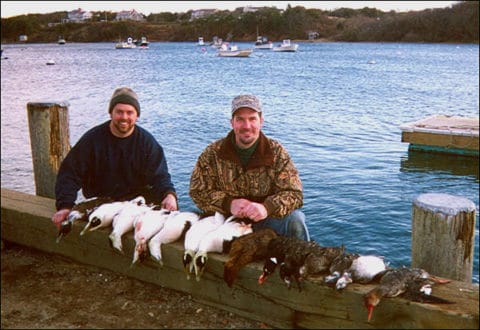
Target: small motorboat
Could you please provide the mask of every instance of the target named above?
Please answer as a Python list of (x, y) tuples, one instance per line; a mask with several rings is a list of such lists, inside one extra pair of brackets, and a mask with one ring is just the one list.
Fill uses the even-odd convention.
[(136, 46), (131, 37), (130, 37), (127, 39), (128, 40), (123, 42), (121, 41), (117, 43), (116, 42), (115, 48), (118, 49), (131, 49), (136, 48)]
[(218, 49), (222, 47), (223, 43), (223, 39), (221, 38), (216, 37), (218, 36), (214, 36), (212, 41), (211, 46)]
[(204, 38), (202, 37), (198, 37), (198, 41), (197, 45), (199, 46), (203, 46), (205, 45)]
[[(136, 40), (134, 44), (142, 49), (145, 49), (149, 48), (149, 42), (146, 37), (142, 36), (140, 40)], [(127, 41), (128, 43), (128, 40)]]
[(291, 43), (290, 39), (285, 39), (280, 45), (273, 47), (273, 51), (282, 52), (296, 52), (299, 46), (298, 44)]
[(221, 47), (218, 50), (218, 56), (225, 57), (248, 57), (252, 53), (253, 49), (249, 48), (245, 49), (239, 49), (238, 46), (234, 45), (230, 45), (227, 43), (223, 43)]
[(59, 37), (58, 42), (59, 45), (63, 45), (66, 44), (66, 40), (62, 37)]
[(269, 50), (273, 48), (273, 43), (270, 41), (269, 41), (267, 37), (263, 36), (258, 36), (254, 46), (255, 49), (262, 49)]

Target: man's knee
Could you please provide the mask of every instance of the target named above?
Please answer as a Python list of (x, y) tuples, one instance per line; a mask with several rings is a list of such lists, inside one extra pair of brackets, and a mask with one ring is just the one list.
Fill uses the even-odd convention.
[(290, 222), (289, 220), (288, 227), (288, 236), (293, 237), (295, 237), (302, 240), (309, 241), (310, 239), (307, 227), (306, 228), (305, 217), (303, 213), (297, 210), (291, 214)]

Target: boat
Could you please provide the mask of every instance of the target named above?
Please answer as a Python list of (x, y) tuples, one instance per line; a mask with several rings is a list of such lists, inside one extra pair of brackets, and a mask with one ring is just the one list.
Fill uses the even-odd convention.
[(254, 48), (257, 49), (265, 49), (269, 50), (273, 48), (273, 43), (270, 41), (269, 41), (267, 37), (263, 36), (257, 36), (257, 40), (255, 43)]
[[(135, 45), (141, 47), (139, 48), (145, 49), (149, 47), (149, 42), (146, 37), (142, 36), (140, 40), (136, 40), (134, 41)], [(128, 43), (128, 40), (127, 41)]]
[(223, 44), (223, 39), (221, 38), (216, 37), (218, 36), (214, 36), (213, 39), (211, 46), (218, 49), (219, 48), (221, 48)]
[(283, 44), (273, 47), (273, 51), (282, 52), (293, 52), (297, 51), (298, 47), (299, 47), (298, 44), (291, 43), (290, 39), (284, 39), (282, 43)]
[(218, 56), (225, 57), (248, 57), (252, 53), (253, 49), (249, 48), (245, 49), (239, 49), (238, 46), (234, 45), (229, 45), (229, 43), (223, 43), (223, 45), (218, 50)]
[(59, 46), (60, 45), (66, 44), (66, 40), (62, 37), (59, 37), (58, 42)]
[(402, 136), (401, 141), (410, 143), (409, 150), (413, 150), (436, 153), (447, 153), (468, 156), (479, 157), (479, 118), (471, 118), (456, 116), (438, 115), (434, 115), (414, 122), (406, 123), (399, 126), (402, 131)]
[(119, 41), (115, 46), (116, 49), (132, 49), (137, 47), (130, 36), (127, 40), (128, 41)]
[(204, 38), (202, 37), (198, 37), (198, 46), (203, 46), (205, 45)]

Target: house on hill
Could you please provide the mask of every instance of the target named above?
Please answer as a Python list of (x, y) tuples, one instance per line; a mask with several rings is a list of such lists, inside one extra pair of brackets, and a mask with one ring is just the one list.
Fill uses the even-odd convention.
[(90, 20), (92, 17), (93, 16), (91, 12), (89, 11), (81, 10), (83, 9), (79, 8), (78, 9), (68, 12), (68, 22), (82, 22), (88, 20)]
[(143, 14), (137, 12), (136, 10), (132, 9), (133, 10), (125, 11), (121, 11), (117, 13), (115, 20), (118, 21), (132, 20), (133, 21), (145, 21), (145, 18)]

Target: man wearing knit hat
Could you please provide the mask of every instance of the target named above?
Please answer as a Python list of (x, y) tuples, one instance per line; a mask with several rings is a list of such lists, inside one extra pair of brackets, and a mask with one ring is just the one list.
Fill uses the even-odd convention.
[(80, 189), (86, 198), (97, 197), (108, 197), (114, 200), (127, 200), (141, 195), (145, 197), (148, 203), (154, 203), (168, 210), (178, 210), (176, 192), (169, 173), (166, 159), (162, 147), (150, 133), (135, 123), (140, 115), (140, 106), (137, 95), (130, 87), (120, 87), (115, 90), (111, 98), (108, 109), (110, 119), (86, 132), (72, 148), (62, 162), (56, 180), (55, 188), (57, 212), (53, 215), (52, 220), (58, 228), (67, 217), (77, 198), (77, 194)]
[(261, 131), (264, 121), (261, 102), (255, 95), (239, 95), (233, 99), (231, 107), (231, 117), (230, 121), (232, 129), (227, 136), (208, 145), (199, 157), (192, 173), (190, 181), (190, 197), (203, 212), (221, 212), (225, 214), (231, 214), (239, 218), (249, 219), (253, 224), (254, 231), (264, 228), (271, 228), (281, 235), (297, 238), (308, 241), (309, 235), (305, 222), (305, 214), (298, 209), (303, 205), (302, 184), (297, 170), (286, 149), (277, 141), (267, 137)]

